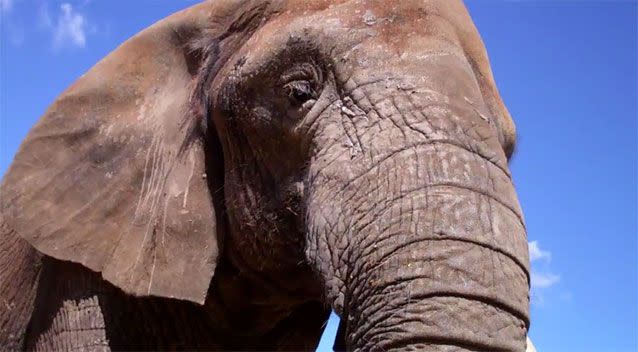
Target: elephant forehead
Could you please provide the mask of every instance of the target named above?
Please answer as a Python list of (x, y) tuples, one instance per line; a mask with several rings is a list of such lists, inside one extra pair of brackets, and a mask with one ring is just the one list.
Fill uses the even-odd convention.
[(368, 45), (364, 53), (369, 57), (377, 56), (381, 61), (384, 56), (397, 55), (415, 55), (439, 52), (451, 53), (467, 60), (478, 80), (481, 92), (489, 110), (499, 127), (500, 140), (506, 150), (512, 150), (516, 137), (515, 127), (511, 116), (500, 96), (494, 80), (486, 50), (477, 30), (462, 0), (416, 0), (394, 1), (370, 0), (330, 1), (307, 2), (302, 0), (291, 0), (286, 2), (286, 9), (278, 19), (278, 24), (269, 28), (265, 27), (280, 36), (290, 35), (296, 31), (301, 38), (317, 32), (332, 54), (346, 55), (367, 37), (372, 37), (369, 42), (377, 45), (376, 53), (374, 45)]
[(296, 44), (302, 50), (314, 50), (342, 68), (346, 77), (349, 73), (348, 67), (357, 68), (363, 64), (383, 66), (388, 59), (395, 60), (400, 66), (403, 60), (427, 60), (431, 57), (443, 53), (454, 56), (466, 62), (471, 75), (475, 76), (484, 102), (499, 128), (499, 140), (506, 150), (512, 150), (516, 135), (514, 123), (498, 92), (483, 43), (462, 1), (458, 0), (420, 0), (390, 1), (374, 0), (322, 1), (289, 0), (271, 2), (264, 5), (273, 16), (263, 16), (260, 27), (235, 54), (230, 63), (241, 62), (241, 65), (227, 65), (225, 70), (235, 70), (240, 66), (240, 74), (250, 76), (262, 70), (264, 66), (280, 62), (283, 54)]
[(448, 18), (448, 11), (443, 10), (438, 1), (412, 1), (402, 2), (380, 1), (344, 1), (322, 2), (288, 1), (278, 12), (280, 14), (262, 26), (247, 42), (237, 54), (244, 61), (242, 67), (245, 72), (261, 69), (263, 65), (271, 62), (292, 45), (297, 43), (304, 47), (319, 50), (334, 59), (346, 60), (352, 51), (365, 49), (365, 55), (369, 58), (375, 57), (381, 60), (388, 56), (399, 57), (420, 54), (426, 51), (437, 52), (446, 51), (462, 57), (464, 55), (457, 37), (455, 25)]

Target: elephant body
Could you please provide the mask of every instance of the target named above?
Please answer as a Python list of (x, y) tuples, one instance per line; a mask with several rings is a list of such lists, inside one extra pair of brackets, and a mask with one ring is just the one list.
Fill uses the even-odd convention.
[(207, 350), (313, 350), (333, 309), (342, 317), (335, 348), (351, 350), (524, 351), (529, 323), (529, 263), (524, 222), (507, 163), (515, 144), (515, 127), (498, 93), (481, 40), (461, 0), (388, 1), (277, 1), (214, 0), (199, 4), (160, 21), (127, 41), (61, 94), (27, 136), (0, 186), (0, 297), (5, 303), (0, 312), (0, 344), (12, 350), (202, 349)]

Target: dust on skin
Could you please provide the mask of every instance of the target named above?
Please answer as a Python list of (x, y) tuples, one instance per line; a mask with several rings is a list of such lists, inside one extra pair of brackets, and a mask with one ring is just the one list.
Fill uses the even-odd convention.
[[(527, 325), (524, 232), (503, 151), (513, 134), (492, 83), (482, 47), (459, 4), (448, 1), (401, 2), (361, 1), (274, 1), (267, 3), (212, 1), (165, 20), (121, 47), (71, 89), (103, 93), (113, 110), (98, 108), (97, 118), (106, 120), (96, 134), (108, 148), (88, 148), (88, 159), (99, 172), (98, 178), (84, 182), (93, 171), (64, 154), (55, 163), (78, 171), (77, 182), (82, 190), (100, 188), (94, 195), (51, 196), (84, 217), (100, 221), (39, 224), (50, 236), (47, 243), (32, 233), (28, 217), (20, 219), (25, 238), (49, 255), (83, 264), (129, 294), (178, 298), (202, 304), (224, 338), (239, 330), (233, 327), (234, 317), (250, 312), (252, 325), (246, 335), (263, 336), (280, 323), (295, 328), (310, 317), (318, 324), (325, 317), (327, 305), (300, 320), (289, 320), (305, 303), (330, 304), (350, 323), (347, 339), (351, 345), (366, 346), (381, 330), (398, 326), (418, 333), (431, 329), (437, 337), (436, 324), (398, 324), (403, 314), (462, 308), (451, 320), (472, 312), (452, 325), (469, 327), (443, 333), (465, 334), (458, 341), (471, 341), (481, 347), (500, 342), (500, 349), (521, 349)], [(281, 86), (281, 77), (298, 75), (300, 61), (325, 77), (302, 75), (309, 87), (316, 80), (317, 95), (290, 109), (291, 90)], [(198, 114), (189, 110), (191, 84), (201, 79), (203, 89)], [(121, 167), (118, 174), (102, 167), (105, 162), (135, 165), (135, 171)], [(195, 34), (202, 55), (182, 52)], [(33, 144), (22, 159), (41, 166), (28, 153), (41, 153), (41, 145)], [(487, 312), (498, 324), (479, 324), (475, 317)], [(56, 208), (46, 208), (53, 222), (63, 217)], [(98, 198), (110, 201), (107, 209), (94, 209)], [(487, 330), (501, 323), (514, 327), (511, 331)], [(65, 113), (83, 112), (74, 99)], [(396, 273), (415, 278), (395, 285)], [(436, 287), (453, 294), (437, 299)], [(103, 84), (117, 74), (122, 84)], [(223, 251), (212, 234), (224, 237)], [(206, 54), (205, 65), (198, 75), (197, 65)], [(83, 103), (90, 108), (97, 102), (87, 97)], [(15, 177), (11, 180), (27, 191), (28, 187)], [(414, 292), (428, 298), (411, 301)], [(392, 304), (410, 309), (387, 310)], [(64, 242), (54, 236), (65, 230)], [(316, 338), (314, 326), (306, 339)], [(211, 18), (208, 9), (218, 6)]]

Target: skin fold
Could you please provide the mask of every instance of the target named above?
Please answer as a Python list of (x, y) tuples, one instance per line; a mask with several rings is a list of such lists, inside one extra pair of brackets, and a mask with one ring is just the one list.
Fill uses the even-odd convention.
[(529, 262), (524, 221), (507, 163), (515, 145), (515, 128), (493, 80), (484, 46), (461, 0), (387, 1), (212, 1), (199, 4), (161, 21), (130, 39), (90, 70), (58, 98), (27, 136), (0, 186), (0, 283), (0, 344), (12, 350), (162, 350), (166, 349), (241, 350), (314, 350), (332, 308), (342, 317), (336, 350), (525, 351), (529, 319)]

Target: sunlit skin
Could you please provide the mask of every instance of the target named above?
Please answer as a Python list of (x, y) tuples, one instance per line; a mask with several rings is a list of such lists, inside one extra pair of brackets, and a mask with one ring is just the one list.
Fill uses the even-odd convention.
[(21, 284), (1, 286), (0, 297), (20, 308), (0, 313), (0, 322), (12, 322), (0, 337), (4, 345), (37, 349), (97, 348), (313, 350), (332, 308), (343, 318), (336, 347), (351, 350), (479, 350), (524, 351), (529, 319), (529, 263), (525, 227), (507, 163), (514, 148), (515, 128), (493, 81), (483, 43), (461, 1), (427, 1), (210, 1), (180, 12), (143, 31), (101, 61), (57, 99), (27, 137), (1, 184), (2, 232), (0, 266), (14, 268), (1, 281)]

